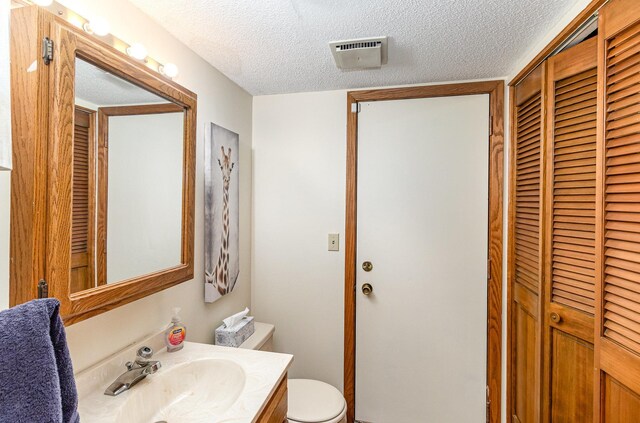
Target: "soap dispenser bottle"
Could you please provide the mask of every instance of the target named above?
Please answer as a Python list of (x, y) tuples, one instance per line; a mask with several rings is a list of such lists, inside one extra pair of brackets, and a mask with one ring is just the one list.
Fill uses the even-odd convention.
[(179, 313), (181, 309), (177, 307), (173, 309), (173, 314), (172, 318), (171, 323), (168, 327), (165, 333), (165, 342), (168, 352), (173, 352), (181, 350), (184, 346), (184, 342), (186, 335), (186, 327), (180, 320)]

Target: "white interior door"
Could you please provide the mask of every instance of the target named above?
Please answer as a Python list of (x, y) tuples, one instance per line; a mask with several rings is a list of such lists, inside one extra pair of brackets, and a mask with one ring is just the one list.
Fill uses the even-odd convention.
[[(489, 95), (462, 96), (362, 103), (358, 119), (357, 255), (356, 332), (356, 420), (377, 423), (478, 423), (485, 421), (486, 386), (488, 205)], [(363, 294), (360, 287), (369, 282), (374, 290), (369, 296)], [(372, 263), (373, 269), (366, 273), (361, 266), (366, 260)]]

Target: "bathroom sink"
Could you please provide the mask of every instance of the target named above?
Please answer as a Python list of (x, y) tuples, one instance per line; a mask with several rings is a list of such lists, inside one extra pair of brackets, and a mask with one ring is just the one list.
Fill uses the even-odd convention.
[[(293, 359), (292, 355), (223, 347), (186, 341), (182, 350), (169, 354), (164, 347), (163, 332), (134, 344), (76, 375), (76, 384), (78, 389), (80, 421), (95, 423), (151, 423), (163, 422), (172, 423), (250, 423), (257, 422), (270, 397), (286, 374)], [(151, 347), (155, 352), (152, 359), (161, 362), (159, 370), (143, 379), (129, 389), (115, 396), (104, 395), (105, 389), (121, 374), (126, 370), (125, 363), (136, 357), (136, 352), (142, 345)]]
[(242, 367), (233, 361), (221, 359), (201, 359), (175, 366), (167, 371), (149, 377), (148, 383), (133, 388), (121, 409), (115, 423), (146, 422), (209, 422), (214, 421), (224, 414), (239, 397), (243, 390), (246, 380), (246, 375)]

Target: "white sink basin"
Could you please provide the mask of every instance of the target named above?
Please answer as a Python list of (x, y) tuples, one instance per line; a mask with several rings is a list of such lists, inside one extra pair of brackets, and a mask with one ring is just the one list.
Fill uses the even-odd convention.
[(115, 423), (146, 422), (166, 421), (170, 423), (187, 422), (210, 422), (220, 418), (236, 401), (242, 392), (246, 381), (246, 375), (242, 367), (233, 361), (218, 359), (201, 359), (175, 366), (167, 371), (160, 370), (157, 374), (149, 377), (149, 382), (143, 386), (134, 386), (124, 404)]
[[(79, 397), (79, 414), (82, 422), (99, 423), (153, 423), (157, 422), (178, 423), (251, 423), (256, 422), (271, 395), (285, 375), (293, 359), (291, 355), (222, 347), (212, 345), (187, 342), (181, 351), (168, 354), (163, 346), (162, 336), (154, 336), (122, 351), (75, 376)], [(105, 388), (126, 370), (124, 364), (135, 358), (136, 350), (143, 345), (151, 346), (156, 352), (151, 360), (159, 360), (163, 366), (156, 373), (148, 376), (130, 389), (114, 397), (104, 395)]]

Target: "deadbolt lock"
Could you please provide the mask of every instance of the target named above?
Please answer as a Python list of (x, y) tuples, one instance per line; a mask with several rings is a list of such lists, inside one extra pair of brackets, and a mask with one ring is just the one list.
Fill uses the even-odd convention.
[(367, 296), (371, 294), (373, 292), (373, 288), (371, 284), (369, 283), (364, 283), (362, 286), (362, 293)]
[(363, 261), (362, 267), (365, 272), (370, 272), (373, 268), (373, 266), (371, 262), (369, 261), (365, 261), (364, 263)]

